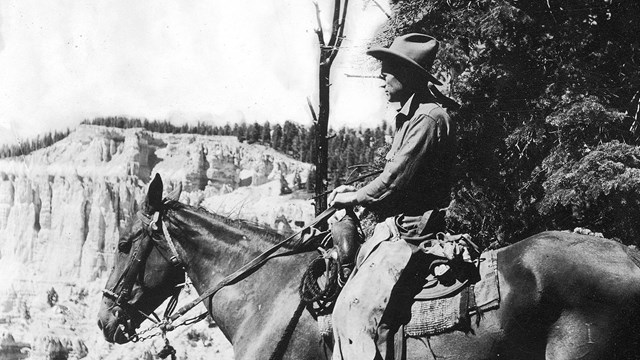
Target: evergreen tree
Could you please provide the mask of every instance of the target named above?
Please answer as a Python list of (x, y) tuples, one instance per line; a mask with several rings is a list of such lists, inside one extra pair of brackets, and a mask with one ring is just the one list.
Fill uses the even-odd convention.
[(276, 124), (273, 130), (273, 134), (271, 135), (272, 139), (272, 146), (275, 150), (282, 151), (283, 151), (282, 142), (283, 135), (283, 131), (281, 126), (280, 124)]
[(621, 153), (635, 154), (639, 135), (630, 131), (632, 119), (626, 119), (621, 114), (640, 85), (640, 63), (634, 60), (640, 56), (640, 23), (636, 18), (640, 10), (640, 2), (627, 0), (619, 1), (586, 0), (582, 1), (558, 0), (553, 2), (509, 0), (470, 1), (395, 0), (393, 4), (395, 14), (374, 42), (387, 46), (395, 36), (412, 32), (428, 33), (442, 41), (434, 71), (448, 80), (448, 90), (463, 106), (452, 113), (458, 124), (458, 171), (449, 221), (453, 231), (473, 233), (483, 245), (504, 245), (544, 229), (565, 228), (581, 225), (629, 243), (637, 243), (640, 224), (633, 224), (628, 218), (640, 216), (634, 193), (638, 190), (631, 176), (637, 167), (634, 161), (621, 157)]
[(316, 175), (315, 174), (315, 168), (312, 168), (309, 172), (309, 173), (306, 186), (307, 191), (311, 193), (315, 191), (315, 185), (314, 180)]
[(246, 134), (246, 139), (249, 144), (252, 144), (259, 141), (260, 137), (259, 129), (256, 124), (252, 124), (248, 126)]
[(268, 121), (267, 121), (262, 128), (261, 132), (260, 137), (261, 142), (266, 145), (271, 143), (271, 127)]

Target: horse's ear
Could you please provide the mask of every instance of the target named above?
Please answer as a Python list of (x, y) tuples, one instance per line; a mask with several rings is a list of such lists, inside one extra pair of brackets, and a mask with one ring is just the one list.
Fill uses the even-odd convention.
[(182, 189), (182, 183), (180, 180), (174, 190), (169, 193), (167, 197), (170, 200), (179, 201)]
[(163, 185), (162, 180), (159, 174), (156, 174), (154, 178), (150, 184), (145, 201), (147, 206), (147, 211), (150, 212), (158, 211), (161, 209), (162, 201)]

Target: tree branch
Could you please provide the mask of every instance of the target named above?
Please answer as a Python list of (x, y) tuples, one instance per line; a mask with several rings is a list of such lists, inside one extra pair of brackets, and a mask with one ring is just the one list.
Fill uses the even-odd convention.
[(322, 23), (320, 15), (320, 9), (317, 0), (313, 0), (312, 3), (314, 4), (316, 12), (316, 17), (318, 25), (318, 27), (315, 31), (318, 37), (319, 41), (321, 47), (326, 45), (325, 44), (324, 38), (323, 34)]
[(341, 10), (342, 2), (341, 0), (334, 0), (334, 7), (333, 22), (331, 32), (331, 35), (329, 42), (330, 47), (335, 45), (339, 30), (339, 22)]
[(307, 97), (307, 103), (311, 113), (314, 123), (316, 124), (318, 123), (318, 119), (315, 111), (311, 102), (311, 101), (309, 97)]
[(342, 41), (343, 37), (347, 12), (348, 4), (349, 0), (344, 0), (342, 14), (339, 25), (338, 37), (337, 41), (340, 42)]
[(337, 29), (335, 41), (332, 45), (335, 47), (330, 56), (329, 62), (332, 63), (336, 56), (344, 38), (344, 31), (346, 22), (346, 18), (349, 0), (344, 0), (343, 4), (342, 15), (340, 21), (337, 26)]
[(377, 0), (370, 0), (373, 1), (376, 6), (385, 14), (388, 19), (391, 19), (392, 17), (379, 3)]
[(347, 77), (354, 78), (371, 78), (379, 80), (380, 80), (383, 78), (379, 75), (367, 75), (353, 74), (345, 73), (346, 78)]

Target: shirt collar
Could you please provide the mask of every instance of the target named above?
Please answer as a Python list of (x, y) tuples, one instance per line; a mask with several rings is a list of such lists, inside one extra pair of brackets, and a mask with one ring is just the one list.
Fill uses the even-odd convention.
[(414, 92), (405, 103), (398, 111), (398, 113), (404, 115), (404, 117), (410, 117), (415, 110), (416, 109), (412, 109), (415, 96)]
[(416, 99), (416, 95), (414, 92), (409, 98), (402, 107), (398, 109), (398, 113), (396, 116), (396, 129), (399, 129), (403, 123), (410, 119), (414, 114), (421, 102)]

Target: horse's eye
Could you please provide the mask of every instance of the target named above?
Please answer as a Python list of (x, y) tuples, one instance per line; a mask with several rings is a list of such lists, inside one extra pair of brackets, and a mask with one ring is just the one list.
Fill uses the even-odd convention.
[(122, 253), (127, 253), (130, 251), (131, 247), (131, 241), (126, 239), (122, 239), (118, 244), (118, 250)]

